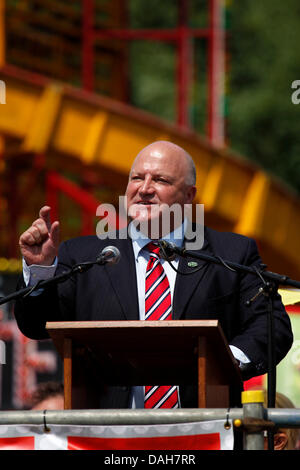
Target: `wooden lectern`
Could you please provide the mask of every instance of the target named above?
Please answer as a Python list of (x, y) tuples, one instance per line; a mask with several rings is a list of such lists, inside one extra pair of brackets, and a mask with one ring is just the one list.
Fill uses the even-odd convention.
[(241, 376), (237, 365), (217, 320), (174, 320), (172, 321), (122, 321), (48, 322), (46, 326), (56, 348), (63, 360), (64, 368), (65, 409), (80, 409), (97, 408), (97, 393), (103, 385), (173, 385), (193, 384), (198, 386), (198, 408), (221, 408), (229, 406), (229, 385), (241, 387)]

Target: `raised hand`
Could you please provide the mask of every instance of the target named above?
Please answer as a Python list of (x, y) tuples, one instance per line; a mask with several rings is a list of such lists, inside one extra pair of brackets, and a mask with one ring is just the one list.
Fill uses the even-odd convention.
[(50, 215), (51, 209), (49, 206), (45, 206), (40, 209), (39, 218), (34, 221), (30, 228), (25, 231), (20, 237), (19, 244), (22, 255), (28, 265), (34, 264), (47, 266), (48, 265), (52, 265), (56, 256), (57, 256), (59, 244), (59, 222), (57, 221), (51, 223)]

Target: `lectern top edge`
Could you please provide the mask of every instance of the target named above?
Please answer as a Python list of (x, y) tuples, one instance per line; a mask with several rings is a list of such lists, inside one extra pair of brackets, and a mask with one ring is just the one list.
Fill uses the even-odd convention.
[(148, 321), (137, 320), (135, 321), (70, 321), (66, 322), (62, 321), (56, 322), (46, 322), (46, 329), (49, 330), (55, 329), (56, 330), (75, 329), (79, 328), (83, 329), (112, 328), (146, 328), (156, 327), (162, 328), (195, 327), (210, 327), (215, 328), (220, 326), (218, 320), (186, 320), (154, 321)]

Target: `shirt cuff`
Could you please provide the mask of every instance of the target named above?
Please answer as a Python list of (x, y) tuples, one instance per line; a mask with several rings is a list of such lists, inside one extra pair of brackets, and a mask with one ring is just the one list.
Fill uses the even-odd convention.
[(231, 345), (229, 345), (230, 348), (232, 353), (235, 358), (236, 359), (242, 364), (247, 364), (251, 362), (250, 360), (240, 349), (235, 346)]
[(51, 266), (33, 265), (28, 266), (25, 260), (22, 260), (23, 266), (23, 276), (26, 287), (31, 287), (41, 280), (46, 280), (51, 278), (54, 276), (57, 265), (57, 257), (54, 262)]

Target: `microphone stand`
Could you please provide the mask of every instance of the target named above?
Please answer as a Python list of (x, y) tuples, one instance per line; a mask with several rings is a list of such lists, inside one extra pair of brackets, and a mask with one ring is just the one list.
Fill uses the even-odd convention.
[(104, 265), (107, 261), (99, 256), (96, 261), (90, 262), (85, 262), (77, 264), (69, 270), (62, 273), (63, 274), (58, 275), (46, 280), (41, 280), (37, 282), (34, 286), (23, 288), (9, 295), (4, 297), (0, 297), (0, 305), (1, 305), (13, 300), (28, 296), (33, 292), (40, 288), (47, 287), (53, 284), (57, 284), (63, 282), (71, 277), (72, 275), (84, 273), (85, 272), (95, 265)]
[[(266, 265), (261, 264), (259, 270), (256, 266), (252, 267), (225, 260), (218, 256), (213, 256), (206, 254), (187, 250), (168, 243), (164, 241), (157, 242), (166, 258), (171, 258), (174, 253), (183, 257), (190, 257), (221, 265), (231, 270), (257, 276), (262, 280), (262, 286), (252, 298), (246, 301), (246, 305), (249, 306), (255, 301), (258, 296), (265, 295), (268, 299), (267, 317), (268, 331), (268, 363), (267, 386), (267, 396), (268, 408), (275, 408), (276, 392), (276, 364), (275, 355), (274, 332), (273, 301), (277, 292), (279, 285), (283, 285), (298, 288), (300, 289), (300, 282), (289, 278), (290, 277), (269, 271), (265, 271)], [(274, 431), (268, 430), (268, 446), (269, 450), (274, 450)], [(193, 272), (198, 270), (196, 268)]]
[[(228, 267), (234, 270), (254, 275), (258, 275), (262, 276), (266, 279), (277, 284), (286, 285), (300, 289), (300, 282), (295, 280), (290, 279), (288, 276), (279, 274), (269, 271), (265, 271), (266, 265), (260, 265), (261, 269), (260, 271), (255, 267), (248, 266), (225, 260), (224, 260), (219, 256), (214, 256), (203, 253), (196, 252), (177, 247), (164, 242), (159, 241), (158, 243), (167, 258), (170, 258), (174, 252), (175, 253), (180, 256), (185, 257), (190, 257), (217, 264), (222, 265), (228, 268)], [(253, 298), (251, 301), (255, 299)], [(261, 292), (257, 293), (260, 294)]]

